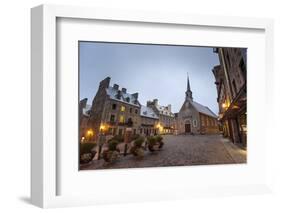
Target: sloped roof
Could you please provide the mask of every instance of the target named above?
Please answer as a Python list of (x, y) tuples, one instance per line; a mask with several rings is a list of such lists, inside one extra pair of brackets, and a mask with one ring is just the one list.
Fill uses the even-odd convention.
[(212, 117), (217, 118), (217, 115), (211, 111), (208, 107), (202, 105), (194, 101), (189, 102), (192, 104), (192, 105), (197, 111), (201, 113)]
[(155, 119), (159, 119), (159, 118), (155, 112), (154, 112), (152, 108), (142, 105), (141, 106), (141, 116), (146, 117), (147, 117)]
[(136, 97), (131, 94), (127, 93), (125, 93), (119, 90), (120, 91), (120, 95), (121, 95), (120, 99), (117, 98), (118, 90), (113, 88), (114, 87), (108, 87), (106, 90), (108, 96), (109, 94), (110, 99), (123, 102), (127, 104), (128, 104), (140, 107), (140, 105)]

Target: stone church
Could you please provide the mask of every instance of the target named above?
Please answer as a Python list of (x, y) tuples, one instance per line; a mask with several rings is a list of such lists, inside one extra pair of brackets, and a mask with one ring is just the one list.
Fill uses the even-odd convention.
[(218, 123), (217, 119), (217, 115), (211, 111), (208, 107), (194, 101), (192, 96), (192, 92), (190, 86), (189, 77), (187, 77), (187, 88), (185, 100), (179, 112), (175, 114), (176, 118), (176, 133), (179, 134), (205, 134), (218, 133), (219, 131)]

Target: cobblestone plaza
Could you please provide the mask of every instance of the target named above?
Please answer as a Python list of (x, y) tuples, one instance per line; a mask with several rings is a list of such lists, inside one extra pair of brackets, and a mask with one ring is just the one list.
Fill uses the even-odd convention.
[(94, 160), (87, 164), (80, 167), (81, 170), (102, 169), (131, 168), (157, 167), (166, 166), (180, 166), (201, 165), (224, 164), (246, 163), (246, 151), (238, 147), (225, 138), (220, 135), (180, 135), (176, 136), (172, 135), (165, 135), (163, 140), (165, 144), (163, 148), (159, 151), (156, 151), (152, 153), (147, 151), (143, 158), (139, 159), (131, 155), (124, 156), (120, 156), (119, 160), (113, 163), (106, 163), (103, 159), (99, 160)]

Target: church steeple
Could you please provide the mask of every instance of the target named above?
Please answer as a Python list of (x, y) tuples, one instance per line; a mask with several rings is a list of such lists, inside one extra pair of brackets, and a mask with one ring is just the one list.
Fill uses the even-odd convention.
[(190, 100), (193, 101), (192, 92), (190, 88), (190, 85), (188, 73), (187, 74), (187, 85), (186, 96), (186, 100)]

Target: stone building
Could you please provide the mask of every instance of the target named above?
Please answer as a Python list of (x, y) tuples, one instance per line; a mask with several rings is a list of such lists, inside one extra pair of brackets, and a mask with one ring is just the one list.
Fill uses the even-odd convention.
[(175, 116), (171, 109), (171, 104), (170, 104), (166, 106), (162, 106), (158, 104), (158, 99), (154, 99), (153, 101), (148, 101), (147, 103), (147, 107), (150, 107), (156, 114), (159, 118), (158, 128), (160, 134), (171, 134), (174, 132), (175, 126)]
[(187, 78), (187, 87), (185, 100), (180, 110), (176, 115), (176, 134), (203, 134), (218, 133), (219, 131), (217, 119), (217, 117), (209, 108), (198, 103), (193, 100), (192, 92), (190, 86), (189, 78)]
[(144, 135), (154, 135), (159, 133), (159, 118), (152, 108), (145, 106), (142, 105), (141, 108), (141, 115), (140, 113), (141, 119), (141, 125), (139, 128), (139, 134)]
[(246, 146), (247, 131), (246, 106), (247, 99), (246, 92), (247, 72), (246, 65), (247, 61), (246, 56), (246, 48), (214, 48), (214, 52), (218, 54), (220, 63), (220, 65), (213, 67), (213, 73), (216, 79), (217, 93), (218, 95), (217, 100), (219, 107), (219, 121), (221, 122), (223, 129), (223, 135), (230, 138), (233, 142)]
[(89, 124), (90, 112), (91, 106), (87, 104), (87, 100), (86, 98), (82, 100), (81, 100), (79, 104), (79, 134), (80, 142), (82, 142), (91, 141), (93, 138), (94, 137), (93, 132), (91, 128), (89, 128)]
[(128, 93), (126, 88), (119, 88), (119, 85), (115, 84), (112, 86), (110, 86), (110, 78), (108, 77), (100, 82), (98, 90), (93, 100), (92, 104), (90, 120), (90, 125), (95, 133), (103, 132), (103, 133), (115, 135), (123, 135), (126, 127), (129, 127), (133, 129), (133, 134), (137, 134), (137, 131), (141, 123), (140, 113), (141, 105), (138, 100), (138, 93), (134, 93), (132, 94)]

